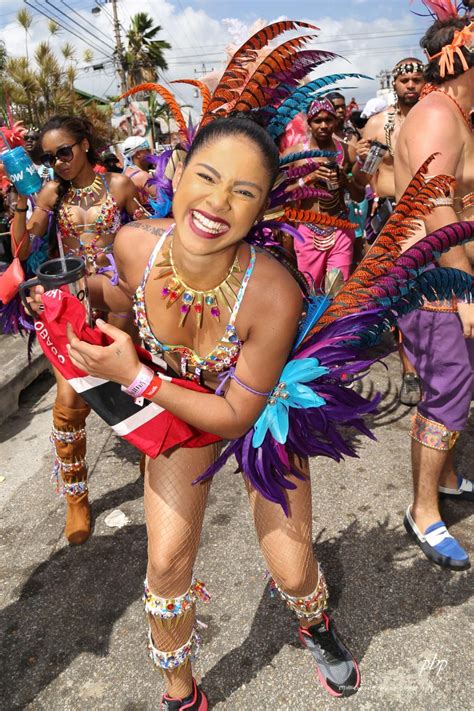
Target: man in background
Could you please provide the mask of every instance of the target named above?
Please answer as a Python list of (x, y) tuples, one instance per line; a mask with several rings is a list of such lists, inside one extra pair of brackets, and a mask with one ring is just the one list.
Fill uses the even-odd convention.
[[(399, 61), (392, 71), (393, 87), (396, 97), (396, 103), (370, 117), (363, 131), (363, 139), (357, 145), (357, 158), (353, 173), (356, 181), (364, 185), (370, 182), (375, 195), (373, 214), (370, 225), (376, 236), (379, 233), (393, 210), (395, 203), (394, 155), (398, 137), (401, 128), (410, 111), (417, 103), (425, 83), (422, 61), (409, 57)], [(399, 352), (402, 368), (402, 383), (400, 391), (400, 402), (409, 406), (417, 405), (422, 396), (420, 380), (405, 352), (401, 335), (399, 333)], [(372, 141), (377, 141), (387, 146), (387, 151), (375, 175), (370, 176), (363, 172), (362, 168), (369, 151)]]
[[(454, 448), (460, 432), (466, 427), (473, 391), (474, 341), (474, 303), (451, 300), (440, 302), (430, 302), (400, 320), (408, 354), (422, 380), (424, 396), (418, 406), (411, 430), (411, 445), (414, 499), (405, 516), (404, 525), (429, 560), (452, 570), (464, 570), (470, 566), (469, 556), (458, 541), (448, 532), (440, 513), (439, 494), (458, 500), (474, 500), (474, 485), (472, 481), (456, 474), (454, 467)], [(424, 97), (409, 114), (399, 134), (395, 154), (395, 179), (396, 195), (399, 199), (418, 169), (429, 157), (434, 156), (428, 168), (429, 175), (450, 175), (455, 177), (454, 193), (438, 198), (417, 234), (406, 242), (404, 250), (425, 234), (459, 221), (474, 221), (474, 140), (470, 116), (474, 93), (474, 54), (470, 48), (474, 37), (474, 25), (469, 25), (469, 19), (458, 15), (434, 22), (421, 41), (428, 59), (424, 74), (428, 83)], [(442, 255), (438, 260), (441, 267), (450, 267), (472, 273), (466, 249), (460, 244)]]

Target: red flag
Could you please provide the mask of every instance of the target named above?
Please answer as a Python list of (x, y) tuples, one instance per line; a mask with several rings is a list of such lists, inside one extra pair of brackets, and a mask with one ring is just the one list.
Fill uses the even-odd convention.
[[(199, 447), (221, 440), (218, 436), (198, 430), (154, 403), (145, 400), (142, 406), (121, 390), (120, 384), (90, 376), (73, 365), (68, 355), (66, 325), (70, 323), (75, 333), (81, 340), (94, 345), (107, 346), (113, 341), (97, 328), (87, 325), (85, 308), (79, 300), (66, 291), (56, 289), (45, 292), (43, 296), (44, 311), (34, 323), (39, 342), (47, 358), (59, 371), (92, 408), (110, 425), (116, 433), (153, 458), (175, 446)], [(135, 346), (140, 360), (166, 379), (182, 387), (205, 393), (212, 392), (194, 382), (166, 375), (166, 363), (153, 357), (141, 347)]]

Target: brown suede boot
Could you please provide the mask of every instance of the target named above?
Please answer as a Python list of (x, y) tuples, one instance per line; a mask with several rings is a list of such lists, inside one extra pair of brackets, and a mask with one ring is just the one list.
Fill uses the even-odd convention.
[(85, 459), (86, 451), (86, 441), (85, 420), (91, 409), (87, 406), (76, 408), (69, 408), (56, 401), (53, 410), (53, 429), (51, 435), (51, 439), (56, 452), (54, 471), (58, 481), (58, 488), (61, 489), (59, 475), (62, 481), (62, 493), (66, 496), (67, 505), (65, 535), (71, 545), (78, 545), (84, 543), (90, 535), (91, 527), (90, 507), (88, 499), (87, 466)]

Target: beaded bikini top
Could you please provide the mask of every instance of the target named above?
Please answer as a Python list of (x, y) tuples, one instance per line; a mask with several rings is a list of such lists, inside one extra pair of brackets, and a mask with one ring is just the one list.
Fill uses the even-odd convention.
[[(243, 343), (238, 336), (235, 323), (246, 289), (256, 261), (256, 252), (254, 247), (250, 245), (251, 257), (223, 336), (211, 352), (202, 358), (193, 349), (183, 345), (171, 345), (160, 342), (153, 333), (149, 325), (145, 302), (145, 286), (152, 267), (162, 247), (165, 240), (172, 230), (171, 227), (158, 241), (151, 255), (147, 265), (140, 285), (135, 292), (133, 306), (135, 314), (135, 321), (145, 348), (151, 353), (160, 356), (166, 353), (176, 354), (180, 355), (180, 366), (181, 376), (192, 380), (200, 381), (202, 371), (219, 374), (235, 366)], [(188, 371), (191, 366), (193, 372)]]
[[(91, 206), (87, 211), (88, 216), (93, 210), (95, 214), (94, 221), (86, 224), (79, 224), (74, 221), (70, 205), (64, 200), (60, 207), (57, 219), (58, 230), (62, 239), (73, 239), (77, 241), (78, 245), (75, 249), (68, 245), (68, 253), (84, 257), (90, 269), (96, 273), (100, 268), (96, 261), (100, 256), (110, 254), (113, 248), (113, 244), (97, 247), (97, 240), (106, 235), (115, 236), (122, 224), (120, 210), (115, 199), (110, 190), (106, 180), (101, 174), (100, 177), (105, 188), (105, 199), (102, 203)], [(94, 235), (90, 243), (85, 243), (81, 237), (88, 234)]]

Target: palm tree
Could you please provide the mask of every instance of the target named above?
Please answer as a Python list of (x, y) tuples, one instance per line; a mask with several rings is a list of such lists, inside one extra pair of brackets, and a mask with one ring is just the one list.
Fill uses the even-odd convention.
[(28, 49), (28, 40), (29, 30), (33, 22), (33, 18), (29, 11), (25, 8), (21, 9), (17, 12), (16, 19), (19, 24), (25, 31), (25, 39), (26, 57), (27, 61), (29, 60)]
[(7, 95), (16, 119), (22, 119), (29, 126), (42, 126), (49, 117), (55, 114), (72, 114), (83, 115), (92, 120), (97, 134), (101, 142), (109, 143), (113, 140), (108, 111), (100, 110), (92, 103), (85, 104), (79, 97), (74, 88), (77, 61), (71, 45), (64, 44), (57, 56), (48, 42), (42, 41), (35, 50), (35, 61), (30, 63), (25, 57), (7, 57), (3, 71), (0, 65), (0, 105), (6, 105)]
[(7, 55), (5, 43), (2, 41), (0, 41), (0, 72), (4, 69), (7, 59)]
[(166, 70), (168, 66), (163, 54), (164, 50), (172, 48), (168, 41), (155, 39), (162, 29), (159, 25), (154, 26), (152, 18), (146, 13), (140, 12), (132, 17), (127, 35), (127, 42), (126, 61), (130, 84), (135, 85), (147, 81), (156, 81), (158, 74), (157, 69)]

